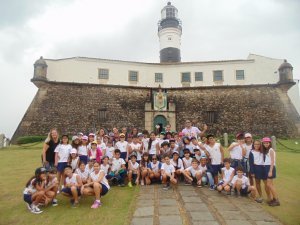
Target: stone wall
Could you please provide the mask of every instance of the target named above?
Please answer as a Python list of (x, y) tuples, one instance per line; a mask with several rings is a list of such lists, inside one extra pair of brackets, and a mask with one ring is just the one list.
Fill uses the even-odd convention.
[[(39, 89), (36, 95), (14, 134), (12, 141), (15, 142), (17, 137), (31, 135), (46, 135), (52, 127), (56, 127), (63, 133), (73, 134), (79, 131), (86, 132), (93, 131), (101, 126), (110, 129), (115, 126), (119, 128), (123, 126), (144, 129), (145, 123), (145, 102), (150, 100), (149, 95), (151, 88), (127, 87), (103, 85), (66, 83), (50, 82), (44, 81), (39, 83)], [(176, 105), (176, 130), (181, 129), (186, 119), (191, 119), (195, 124), (199, 126), (203, 123), (208, 123), (210, 128), (210, 132), (222, 132), (234, 133), (241, 131), (248, 131), (256, 134), (265, 135), (288, 136), (297, 136), (297, 131), (293, 120), (289, 117), (279, 95), (286, 95), (286, 91), (280, 89), (279, 85), (254, 85), (252, 86), (230, 86), (187, 88), (168, 89), (168, 98), (173, 100)]]

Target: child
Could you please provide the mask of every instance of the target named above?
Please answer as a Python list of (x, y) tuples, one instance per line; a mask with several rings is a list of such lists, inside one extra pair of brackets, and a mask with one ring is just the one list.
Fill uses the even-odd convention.
[(35, 214), (39, 214), (43, 212), (38, 208), (38, 204), (43, 203), (44, 201), (45, 193), (44, 188), (46, 176), (46, 169), (42, 167), (41, 168), (37, 168), (35, 172), (35, 176), (31, 177), (28, 181), (25, 189), (23, 192), (23, 198), (27, 205), (27, 207), (30, 211), (31, 212)]
[(262, 148), (264, 163), (263, 180), (266, 180), (268, 189), (270, 190), (270, 196), (267, 197), (273, 196), (273, 199), (269, 199), (268, 204), (271, 206), (279, 206), (280, 204), (279, 200), (278, 199), (278, 195), (274, 186), (273, 181), (276, 177), (276, 154), (274, 150), (275, 149), (272, 149), (271, 139), (268, 137), (266, 137), (262, 139)]
[(235, 172), (234, 168), (230, 167), (230, 160), (229, 158), (225, 158), (224, 161), (224, 167), (221, 169), (222, 173), (222, 179), (218, 184), (217, 189), (220, 193), (222, 190), (226, 190), (224, 191), (228, 193), (226, 194), (231, 194), (231, 182), (235, 174)]
[(202, 178), (202, 184), (205, 185), (208, 183), (210, 185), (211, 189), (214, 188), (214, 182), (212, 174), (209, 170), (208, 172), (207, 163), (207, 158), (206, 156), (202, 156), (200, 160), (200, 162), (199, 169), (200, 169), (202, 173), (201, 172)]
[(179, 149), (177, 148), (179, 148), (177, 144), (176, 145), (176, 140), (175, 139), (171, 139), (169, 140), (170, 146), (170, 150), (172, 155), (174, 152), (178, 152), (179, 154)]
[(148, 152), (150, 157), (153, 157), (151, 156), (155, 155), (159, 156), (160, 153), (159, 142), (156, 137), (154, 132), (152, 132), (151, 131), (150, 136), (148, 143)]
[(208, 135), (207, 136), (207, 143), (205, 153), (210, 157), (211, 161), (211, 171), (214, 178), (214, 184), (218, 184), (218, 176), (219, 172), (221, 175), (221, 164), (223, 163), (224, 155), (224, 150), (220, 143), (216, 143), (214, 136), (215, 135), (210, 134)]
[(146, 185), (148, 185), (152, 182), (151, 181), (149, 177), (149, 174), (148, 165), (150, 161), (149, 159), (149, 155), (146, 151), (142, 156), (142, 159), (140, 163), (140, 167), (141, 181), (141, 185), (144, 185), (146, 182)]
[(231, 163), (231, 167), (233, 167), (236, 171), (236, 169), (238, 166), (242, 166), (242, 160), (246, 153), (244, 138), (244, 137), (243, 133), (238, 133), (236, 136), (237, 142), (233, 142), (229, 147), (228, 150), (230, 153)]
[[(193, 157), (194, 155), (194, 150), (193, 152), (194, 146), (191, 142), (190, 138), (186, 136), (187, 137), (183, 137), (182, 141), (183, 140), (184, 147), (185, 149), (189, 149), (190, 155), (190, 157)], [(193, 138), (195, 138), (194, 136)]]
[[(259, 197), (262, 201), (261, 179), (262, 180), (263, 179), (264, 163), (263, 156), (261, 148), (261, 141), (257, 140), (255, 140), (253, 145), (253, 149), (250, 151), (249, 158), (250, 170), (250, 174), (251, 178), (255, 178), (255, 185), (259, 195)], [(269, 201), (271, 200), (270, 193), (270, 192), (267, 186), (267, 180), (264, 180), (265, 188)]]
[(179, 154), (178, 152), (174, 152), (172, 155), (173, 157), (170, 161), (173, 166), (174, 166), (175, 170), (175, 177), (178, 181), (181, 175), (182, 173), (183, 175), (184, 168), (182, 160), (179, 158)]
[(95, 196), (95, 200), (91, 208), (95, 209), (100, 207), (102, 205), (100, 199), (100, 197), (106, 195), (110, 187), (107, 180), (105, 176), (105, 172), (104, 171), (100, 169), (100, 164), (96, 161), (94, 164), (94, 172), (92, 172), (88, 180), (88, 182), (81, 187), (81, 193), (84, 195), (91, 196)]
[(96, 137), (97, 144), (97, 148), (99, 148), (103, 154), (103, 156), (106, 149), (106, 145), (102, 140), (103, 138), (99, 136)]
[(170, 148), (170, 146), (169, 142), (165, 140), (166, 141), (162, 142), (160, 146), (161, 146), (160, 151), (160, 155), (165, 155), (167, 154), (170, 158), (172, 154)]
[(46, 187), (45, 191), (46, 195), (48, 195), (53, 196), (52, 205), (53, 206), (57, 206), (58, 204), (58, 202), (56, 198), (57, 193), (58, 189), (57, 171), (57, 169), (55, 168), (51, 168), (49, 171), (47, 179)]
[(112, 168), (110, 174), (112, 177), (112, 179), (117, 181), (118, 182), (118, 186), (124, 187), (125, 186), (124, 181), (125, 178), (127, 173), (126, 170), (125, 164), (126, 164), (123, 158), (119, 158), (121, 157), (121, 151), (118, 149), (116, 149), (114, 153), (114, 157), (115, 156), (112, 160)]
[(139, 171), (139, 164), (135, 161), (137, 161), (137, 156), (134, 154), (132, 154), (128, 163), (128, 186), (131, 187), (132, 187), (132, 179), (137, 186), (139, 183), (140, 172)]
[[(61, 144), (58, 145), (55, 150), (55, 165), (57, 168), (58, 174), (57, 172), (58, 183), (60, 187), (61, 179), (63, 182), (65, 177), (64, 174), (64, 169), (67, 165), (70, 157), (70, 154), (72, 147), (69, 143), (69, 140), (68, 135), (62, 135), (62, 139)], [(60, 188), (63, 188), (63, 184), (62, 187)]]
[(125, 160), (127, 163), (128, 159), (128, 143), (129, 142), (125, 141), (125, 134), (122, 133), (119, 135), (120, 141), (116, 142), (115, 147), (115, 148), (120, 150), (121, 158)]
[(86, 166), (85, 163), (80, 161), (79, 166), (80, 167), (76, 169), (75, 173), (79, 175), (83, 184), (87, 183), (87, 180), (89, 176), (89, 170)]
[(94, 168), (93, 166), (96, 161), (95, 159), (90, 159), (88, 163), (85, 168), (87, 169), (85, 170), (87, 170), (89, 175), (93, 172)]
[(103, 152), (103, 155), (107, 156), (110, 160), (111, 159), (114, 157), (114, 153), (115, 147), (114, 149), (113, 144), (111, 140), (110, 139), (107, 143), (105, 152)]
[(191, 166), (192, 160), (192, 158), (190, 156), (190, 150), (186, 148), (186, 149), (183, 150), (184, 156), (184, 158), (182, 158), (183, 164), (185, 169)]
[(73, 170), (74, 173), (75, 171), (78, 167), (79, 163), (79, 157), (77, 155), (77, 150), (74, 148), (73, 148), (70, 153), (71, 156), (69, 161), (71, 166)]
[(65, 180), (65, 186), (61, 191), (62, 194), (66, 196), (71, 198), (70, 202), (71, 202), (72, 207), (76, 208), (78, 206), (79, 202), (78, 198), (81, 194), (80, 187), (81, 189), (82, 183), (81, 179), (79, 175), (72, 172), (72, 167), (69, 165), (67, 165), (64, 170), (65, 175), (66, 179)]
[(257, 198), (257, 192), (255, 187), (250, 185), (249, 179), (245, 176), (244, 175), (243, 167), (242, 166), (238, 166), (236, 170), (237, 175), (234, 176), (231, 182), (232, 184), (232, 189), (236, 191), (237, 192), (237, 196), (242, 196), (240, 195), (247, 196), (250, 192), (252, 197), (256, 202), (261, 203), (260, 199)]
[(170, 186), (170, 181), (173, 184), (177, 184), (177, 180), (175, 178), (175, 169), (173, 165), (172, 165), (170, 161), (170, 158), (167, 154), (164, 158), (164, 162), (165, 161), (162, 165), (161, 169), (162, 179), (163, 188), (164, 190), (168, 190)]
[(95, 141), (91, 143), (91, 148), (88, 152), (88, 155), (90, 159), (94, 159), (99, 163), (101, 163), (102, 153), (101, 149), (97, 147), (97, 142)]
[(73, 136), (72, 139), (72, 143), (71, 141), (72, 148), (78, 149), (76, 148), (78, 148), (80, 144), (80, 140), (78, 136)]
[(88, 142), (88, 138), (87, 136), (83, 136), (82, 138), (81, 145), (79, 145), (78, 150), (78, 154), (81, 162), (84, 162), (85, 166), (87, 164), (88, 160), (88, 150), (87, 146)]
[(132, 143), (128, 144), (128, 152), (130, 155), (135, 154), (137, 158), (137, 162), (140, 163), (142, 154), (143, 152), (142, 144), (140, 143), (139, 142), (138, 136), (133, 136), (133, 140)]
[(109, 163), (109, 158), (108, 156), (104, 156), (102, 159), (102, 163), (100, 167), (100, 169), (104, 171), (106, 176), (110, 173), (110, 168), (111, 170)]
[(250, 167), (249, 164), (249, 156), (251, 149), (252, 151), (253, 144), (252, 135), (250, 133), (246, 133), (245, 136), (245, 145), (244, 143), (245, 150), (245, 154), (242, 161), (243, 167), (247, 176), (248, 176), (250, 180), (250, 184), (253, 185), (253, 180), (251, 176), (249, 176)]
[(192, 159), (192, 165), (184, 170), (184, 175), (186, 179), (186, 180), (190, 185), (195, 180), (197, 184), (198, 187), (202, 187), (202, 172), (199, 167), (199, 163), (197, 159)]
[(162, 163), (158, 161), (158, 159), (156, 155), (153, 155), (151, 160), (152, 161), (148, 163), (148, 168), (150, 181), (152, 182), (156, 181), (160, 181), (161, 177), (161, 169)]

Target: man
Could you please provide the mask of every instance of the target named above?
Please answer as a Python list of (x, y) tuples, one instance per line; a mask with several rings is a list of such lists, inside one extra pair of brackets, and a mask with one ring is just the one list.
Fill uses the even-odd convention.
[(186, 120), (185, 124), (185, 128), (182, 131), (182, 133), (186, 136), (190, 138), (192, 137), (196, 137), (197, 138), (204, 135), (204, 134), (207, 129), (207, 125), (205, 124), (203, 128), (204, 128), (202, 132), (196, 127), (192, 126), (192, 124), (190, 120)]

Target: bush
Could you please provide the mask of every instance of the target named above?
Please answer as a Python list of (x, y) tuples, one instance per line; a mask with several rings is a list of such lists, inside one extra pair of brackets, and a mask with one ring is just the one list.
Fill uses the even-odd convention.
[(24, 144), (33, 143), (44, 141), (46, 138), (46, 136), (22, 136), (24, 137), (19, 137), (17, 140), (17, 144), (20, 145)]

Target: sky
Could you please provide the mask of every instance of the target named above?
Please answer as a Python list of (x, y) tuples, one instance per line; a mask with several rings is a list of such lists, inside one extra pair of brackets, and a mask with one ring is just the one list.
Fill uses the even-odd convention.
[[(0, 0), (0, 94), (1, 98), (0, 123), (0, 133), (4, 133), (8, 137), (12, 136), (38, 90), (30, 80), (33, 76), (33, 64), (41, 56), (54, 59), (78, 56), (146, 62), (159, 62), (159, 45), (157, 33), (157, 23), (160, 18), (160, 11), (168, 2), (163, 0), (30, 0)], [(183, 27), (181, 46), (181, 53), (182, 61), (196, 61), (244, 59), (251, 53), (274, 58), (286, 59), (294, 66), (294, 79), (300, 79), (300, 0), (172, 0), (172, 4), (178, 8)]]

